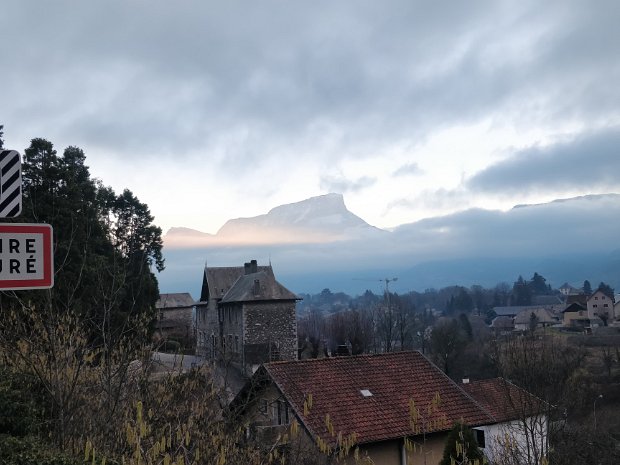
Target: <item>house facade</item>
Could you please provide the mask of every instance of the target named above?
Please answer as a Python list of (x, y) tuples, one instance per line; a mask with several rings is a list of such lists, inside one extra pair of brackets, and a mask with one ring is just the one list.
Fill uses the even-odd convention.
[(612, 321), (614, 318), (614, 303), (613, 298), (607, 295), (599, 289), (587, 298), (587, 310), (589, 318), (593, 319), (599, 317), (603, 322)]
[[(475, 394), (483, 398), (488, 389), (474, 389), (474, 395), (454, 382), (420, 353), (416, 351), (269, 363), (262, 365), (230, 404), (229, 412), (248, 424), (248, 434), (266, 447), (272, 447), (276, 438), (282, 438), (284, 433), (290, 431), (294, 422), (300, 426), (301, 437), (289, 441), (314, 446), (328, 455), (333, 455), (354, 444), (358, 449), (358, 456), (367, 456), (375, 463), (400, 465), (417, 463), (438, 464), (441, 460), (447, 435), (455, 422), (464, 422), (473, 428), (480, 446), (490, 458), (494, 451), (501, 452), (508, 427), (519, 421), (522, 413), (532, 416), (528, 411), (519, 408), (505, 409), (506, 402), (497, 404), (497, 399), (486, 399), (484, 404)], [(494, 382), (495, 392), (498, 397), (505, 387), (507, 397), (512, 391), (525, 392), (502, 380)], [(515, 430), (514, 439), (524, 441)], [(545, 427), (541, 432), (546, 434), (546, 417), (543, 414)], [(349, 462), (354, 464), (354, 457), (349, 457)]]
[(582, 305), (578, 303), (572, 303), (566, 307), (566, 308), (563, 312), (563, 326), (567, 327), (578, 328), (583, 328), (590, 327), (590, 320), (586, 306)]
[(195, 327), (194, 320), (195, 302), (189, 293), (169, 293), (167, 294), (160, 294), (158, 301), (156, 302), (157, 318), (155, 325), (155, 331), (162, 339), (173, 339), (181, 342), (184, 347), (193, 347), (195, 343)]
[(518, 331), (527, 331), (532, 329), (532, 327), (549, 327), (559, 322), (546, 308), (525, 308), (516, 315), (514, 320), (515, 330)]
[(241, 267), (229, 267), (205, 268), (200, 302), (197, 306), (199, 353), (209, 359), (229, 362), (244, 374), (251, 375), (260, 364), (277, 360), (297, 360), (297, 351), (296, 302), (301, 299), (283, 286), (276, 280), (271, 266), (258, 266), (255, 259)]

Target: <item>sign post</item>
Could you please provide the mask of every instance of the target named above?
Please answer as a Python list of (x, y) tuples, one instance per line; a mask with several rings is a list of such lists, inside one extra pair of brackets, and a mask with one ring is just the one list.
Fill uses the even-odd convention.
[(53, 287), (53, 231), (51, 226), (46, 224), (28, 224), (6, 223), (0, 225), (0, 290), (46, 289)]

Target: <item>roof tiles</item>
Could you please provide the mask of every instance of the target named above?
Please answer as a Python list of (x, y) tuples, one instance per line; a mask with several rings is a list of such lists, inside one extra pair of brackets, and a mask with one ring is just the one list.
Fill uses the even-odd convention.
[[(418, 352), (399, 352), (394, 353), (270, 363), (264, 367), (297, 414), (312, 434), (326, 440), (332, 438), (325, 421), (328, 414), (336, 434), (341, 433), (345, 436), (355, 432), (358, 443), (373, 442), (418, 434), (423, 431), (427, 433), (449, 430), (454, 422), (461, 421), (474, 425), (494, 423), (493, 417), (434, 365)], [(306, 416), (304, 413), (304, 401), (312, 394), (312, 406)], [(372, 396), (363, 396), (362, 390), (370, 391)], [(411, 421), (416, 415), (412, 412), (417, 412), (417, 420)]]

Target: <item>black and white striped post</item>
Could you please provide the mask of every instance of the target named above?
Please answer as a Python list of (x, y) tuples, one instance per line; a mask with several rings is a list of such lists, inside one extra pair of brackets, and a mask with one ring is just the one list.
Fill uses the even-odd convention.
[(21, 161), (19, 153), (13, 150), (0, 150), (0, 218), (11, 218), (19, 216), (22, 210), (22, 190), (21, 167)]

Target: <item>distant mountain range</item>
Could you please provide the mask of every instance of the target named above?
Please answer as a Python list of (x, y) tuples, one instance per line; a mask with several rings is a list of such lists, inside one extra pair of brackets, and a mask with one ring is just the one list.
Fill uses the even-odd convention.
[(394, 289), (401, 292), (457, 284), (490, 286), (502, 281), (514, 281), (520, 273), (529, 278), (536, 270), (557, 286), (566, 281), (580, 286), (585, 278), (594, 283), (602, 280), (620, 288), (620, 194), (591, 195), (533, 205), (519, 205), (506, 212), (480, 209), (472, 209), (449, 215), (425, 219), (386, 231), (372, 226), (348, 210), (341, 194), (329, 194), (274, 208), (260, 217), (231, 219), (214, 235), (185, 228), (171, 228), (164, 238), (167, 270), (160, 277), (161, 292), (198, 291), (205, 261), (214, 266), (238, 265), (255, 257), (261, 264), (271, 260), (279, 280), (295, 292), (317, 292), (326, 287), (354, 294), (379, 285), (380, 278), (399, 277)]
[(168, 244), (179, 246), (222, 243), (233, 244), (269, 244), (330, 242), (361, 238), (383, 233), (384, 231), (370, 225), (347, 209), (342, 195), (333, 193), (311, 198), (298, 202), (275, 207), (266, 214), (254, 217), (232, 219), (226, 222), (215, 235), (209, 234), (183, 227), (170, 229), (164, 238)]

